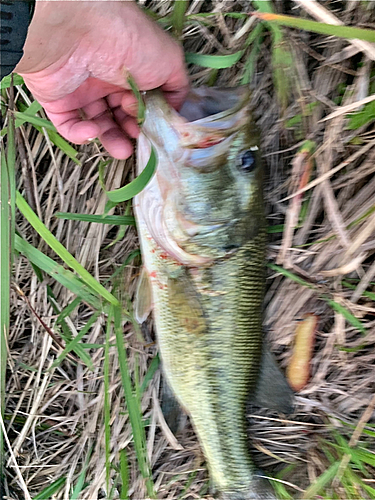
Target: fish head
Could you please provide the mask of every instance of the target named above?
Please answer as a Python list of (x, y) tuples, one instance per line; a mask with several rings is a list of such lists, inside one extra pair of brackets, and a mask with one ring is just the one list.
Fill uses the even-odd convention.
[(194, 266), (230, 255), (258, 233), (262, 223), (262, 173), (259, 148), (259, 136), (250, 115), (248, 90), (244, 87), (232, 89), (202, 88), (191, 91), (179, 114), (165, 102), (161, 93), (152, 93), (146, 97), (146, 117), (138, 148), (139, 165), (147, 161), (152, 144), (157, 153), (158, 163), (155, 176), (138, 198), (139, 211), (150, 232), (159, 245), (175, 259), (183, 264)]

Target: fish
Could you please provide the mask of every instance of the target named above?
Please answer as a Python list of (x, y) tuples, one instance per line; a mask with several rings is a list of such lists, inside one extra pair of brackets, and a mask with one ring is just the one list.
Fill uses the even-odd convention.
[(134, 208), (140, 243), (143, 267), (138, 284), (135, 315), (140, 323), (144, 322), (152, 310), (164, 376), (178, 402), (190, 417), (206, 458), (213, 494), (224, 500), (276, 499), (273, 489), (254, 464), (248, 449), (246, 406), (250, 397), (277, 409), (288, 409), (288, 394), (284, 399), (277, 381), (282, 376), (271, 353), (264, 346), (262, 327), (262, 306), (265, 288), (266, 228), (262, 187), (263, 176), (259, 146), (259, 135), (251, 116), (249, 91), (247, 87), (229, 88), (202, 87), (192, 90), (179, 113), (170, 107), (159, 90), (145, 93), (145, 118), (138, 141), (137, 156), (137, 173), (141, 174), (154, 149), (158, 160), (155, 172), (148, 185), (134, 198)]

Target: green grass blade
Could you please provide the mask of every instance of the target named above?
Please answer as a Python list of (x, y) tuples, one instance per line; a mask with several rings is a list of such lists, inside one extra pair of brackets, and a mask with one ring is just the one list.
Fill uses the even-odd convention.
[(304, 280), (293, 273), (282, 267), (272, 263), (269, 263), (268, 266), (271, 269), (277, 272), (303, 286), (310, 288), (314, 288), (313, 285)]
[(350, 447), (348, 441), (340, 434), (334, 429), (332, 429), (332, 433), (336, 440), (340, 448), (342, 453), (347, 454), (351, 457), (351, 461), (358, 467), (358, 469), (365, 473), (365, 468), (361, 461), (357, 456), (356, 448), (352, 447)]
[[(23, 108), (23, 113), (29, 116), (33, 117), (38, 111), (42, 109), (42, 107), (37, 101), (33, 101), (29, 107), (25, 106), (24, 109), (21, 103), (19, 104), (19, 108)], [(15, 123), (15, 127), (17, 128), (24, 124), (26, 121), (26, 119), (20, 118), (16, 118)], [(7, 133), (7, 129), (5, 128), (0, 132), (2, 137), (6, 135)]]
[(105, 215), (83, 214), (61, 212), (55, 214), (56, 218), (67, 220), (77, 220), (85, 222), (116, 225), (130, 225), (135, 226), (135, 218), (132, 216)]
[(360, 320), (355, 317), (350, 311), (336, 301), (326, 298), (326, 301), (330, 307), (340, 314), (354, 327), (359, 330), (362, 334), (366, 334), (368, 332), (367, 331)]
[(8, 171), (9, 195), (10, 217), (10, 258), (12, 262), (14, 243), (15, 225), (15, 204), (16, 196), (15, 173), (16, 152), (15, 139), (15, 125), (13, 116), (9, 115), (8, 132), (7, 155), (6, 167)]
[(302, 498), (308, 500), (312, 499), (323, 490), (326, 485), (334, 478), (339, 468), (340, 462), (338, 461), (333, 464), (313, 482), (306, 490)]
[[(343, 306), (337, 302), (331, 299), (325, 295), (321, 295), (320, 298), (326, 301), (327, 304), (333, 309), (344, 316), (347, 321), (353, 326), (358, 329), (361, 333), (366, 334), (366, 330), (361, 321), (356, 318), (350, 311)], [(314, 286), (293, 273), (273, 263), (269, 263), (268, 266), (271, 269), (279, 273), (301, 285), (312, 289), (316, 288)]]
[(87, 455), (83, 468), (79, 476), (75, 486), (70, 497), (69, 496), (69, 500), (79, 500), (80, 494), (83, 488), (84, 488), (85, 480), (87, 469), (89, 464), (92, 451), (92, 448), (90, 448)]
[(143, 98), (133, 77), (129, 74), (127, 78), (127, 82), (135, 96), (138, 102), (137, 121), (140, 127), (143, 123), (145, 118), (145, 104)]
[(140, 471), (145, 480), (147, 492), (150, 498), (156, 498), (150, 467), (148, 461), (146, 450), (146, 438), (142, 418), (141, 410), (137, 402), (137, 398), (135, 397), (127, 360), (123, 337), (123, 332), (121, 324), (121, 307), (114, 307), (114, 319), (116, 339), (119, 361), (122, 383), (133, 434), (134, 446)]
[(120, 471), (121, 483), (120, 500), (128, 500), (129, 498), (129, 468), (126, 450), (124, 449), (123, 448), (120, 452)]
[(365, 448), (357, 448), (356, 451), (357, 458), (361, 460), (363, 462), (375, 468), (375, 453), (364, 449)]
[[(83, 164), (77, 159), (78, 151), (67, 142), (61, 135), (56, 132), (52, 130), (47, 130), (47, 134), (53, 144), (57, 147), (73, 161), (80, 166)], [(36, 127), (40, 131), (41, 133), (41, 128)]]
[[(0, 409), (2, 416), (4, 412), (5, 393), (6, 381), (7, 353), (7, 348), (10, 320), (10, 292), (11, 268), (13, 252), (14, 240), (15, 208), (15, 161), (16, 155), (14, 139), (14, 117), (8, 112), (8, 140), (5, 155), (4, 146), (1, 151), (0, 180), (0, 296), (0, 395)], [(0, 426), (0, 481), (2, 480), (3, 472), (3, 462), (2, 458), (3, 452), (3, 432)], [(12, 106), (13, 99), (11, 98), (10, 106)], [(10, 81), (12, 84), (12, 77)]]
[[(5, 391), (6, 383), (7, 351), (7, 341), (9, 332), (10, 312), (9, 314), (10, 294), (10, 278), (11, 274), (10, 263), (10, 247), (11, 243), (10, 228), (10, 194), (8, 168), (3, 148), (1, 154), (0, 183), (0, 329), (0, 409), (2, 416), (4, 412)], [(0, 426), (0, 455), (3, 456), (3, 448), (4, 448), (2, 428)], [(0, 481), (2, 481), (3, 473), (3, 460), (1, 457), (0, 462)]]
[(118, 203), (129, 200), (142, 191), (151, 179), (154, 174), (157, 164), (157, 155), (155, 150), (152, 145), (150, 157), (144, 170), (131, 182), (125, 186), (119, 189), (111, 191), (105, 191), (110, 201), (113, 202)]
[(263, 40), (263, 35), (264, 27), (262, 23), (259, 23), (255, 28), (247, 41), (249, 44), (253, 42), (253, 46), (244, 66), (244, 69), (241, 81), (241, 84), (245, 85), (249, 84), (252, 80), (254, 73), (255, 73), (256, 63), (259, 55)]
[(137, 249), (128, 254), (128, 255), (124, 262), (116, 270), (111, 276), (104, 281), (104, 284), (111, 281), (112, 282), (132, 260), (141, 255), (140, 251), (141, 250)]
[(48, 130), (51, 130), (56, 132), (56, 128), (54, 126), (51, 121), (26, 113), (17, 111), (14, 114), (17, 119), (23, 120), (23, 123), (27, 122), (37, 126), (42, 127)]
[(189, 475), (185, 485), (183, 489), (177, 498), (177, 500), (183, 499), (185, 497), (186, 493), (196, 477), (198, 473), (197, 469), (196, 471), (192, 471)]
[(109, 349), (113, 315), (113, 307), (111, 305), (107, 320), (105, 345), (104, 354), (104, 426), (105, 448), (105, 459), (106, 481), (106, 491), (108, 496), (110, 489), (110, 476), (111, 472), (110, 449), (110, 440), (111, 436), (110, 421), (110, 397), (109, 393), (110, 389), (109, 382)]
[(180, 37), (182, 33), (183, 28), (185, 19), (185, 13), (188, 6), (188, 1), (184, 0), (176, 0), (174, 3), (173, 11), (172, 16), (172, 23), (173, 29), (177, 37)]
[[(33, 101), (29, 106), (25, 106), (25, 108), (20, 110), (25, 114), (25, 115), (33, 117), (36, 113), (42, 109), (42, 106), (40, 105), (38, 101)], [(23, 118), (18, 117), (17, 119), (16, 117), (15, 124), (16, 128), (24, 124), (27, 120)], [(19, 108), (21, 108), (21, 104), (19, 104)]]
[(238, 62), (244, 54), (244, 50), (241, 50), (233, 54), (227, 55), (213, 55), (193, 53), (187, 52), (185, 55), (186, 62), (190, 63), (204, 67), (215, 69), (221, 69), (228, 68), (232, 66)]
[(363, 482), (361, 482), (361, 485), (364, 490), (368, 493), (371, 499), (375, 499), (375, 489), (373, 488), (369, 485)]
[(11, 87), (12, 83), (12, 75), (13, 77), (13, 85), (22, 85), (24, 82), (23, 78), (19, 75), (14, 73), (4, 77), (1, 81), (0, 87), (1, 89), (5, 89)]
[[(271, 24), (266, 23), (272, 34), (272, 58), (273, 78), (279, 101), (283, 109), (286, 109), (291, 91), (292, 84), (291, 73), (293, 66), (293, 58), (288, 46), (287, 40), (284, 39), (283, 31), (277, 25), (270, 23)], [(257, 1), (253, 0), (253, 3), (260, 13), (264, 15), (273, 15), (274, 9), (272, 2), (268, 0)]]
[(120, 226), (118, 230), (117, 234), (114, 240), (112, 240), (109, 244), (104, 247), (104, 250), (106, 250), (116, 244), (123, 239), (127, 231), (127, 227), (125, 226)]
[[(31, 122), (38, 132), (43, 133), (42, 126), (46, 129), (46, 132), (51, 142), (78, 165), (82, 163), (77, 159), (78, 151), (75, 149), (61, 136), (51, 127), (52, 124), (47, 119), (42, 122), (39, 121), (43, 119), (34, 115), (43, 108), (37, 101), (33, 101), (29, 107), (25, 107), (21, 114), (16, 115), (15, 126), (17, 128), (27, 122)], [(3, 129), (0, 134), (2, 136), (6, 135), (7, 130)], [(49, 124), (46, 128), (46, 123)]]
[(87, 334), (90, 329), (96, 321), (100, 313), (98, 311), (89, 319), (84, 327), (82, 327), (77, 336), (72, 339), (65, 347), (62, 352), (54, 362), (49, 369), (51, 370), (60, 364), (65, 358), (69, 352), (74, 351), (82, 360), (90, 370), (94, 371), (94, 366), (92, 361), (85, 351), (77, 350), (79, 343), (83, 336)]
[(147, 389), (148, 385), (153, 378), (160, 365), (160, 360), (159, 355), (156, 355), (152, 360), (143, 380), (141, 385), (139, 389), (139, 395), (142, 396), (142, 395), (146, 389)]
[[(0, 335), (0, 403), (2, 412), (4, 407), (3, 403), (5, 395), (5, 380), (7, 345), (7, 341), (9, 329), (9, 307), (10, 285), (10, 277), (11, 273), (10, 264), (10, 249), (11, 243), (10, 226), (10, 215), (11, 217), (10, 202), (9, 173), (6, 159), (4, 149), (2, 149), (1, 154), (0, 185), (0, 314), (1, 319), (0, 328), (1, 328)], [(2, 433), (0, 428), (0, 447)]]
[(99, 297), (93, 293), (93, 291), (73, 273), (62, 266), (35, 248), (16, 234), (15, 237), (15, 249), (22, 254), (32, 263), (37, 266), (75, 294), (82, 300), (89, 304), (97, 310), (102, 310), (102, 303)]
[(60, 490), (66, 481), (66, 477), (61, 477), (42, 490), (41, 492), (34, 497), (33, 496), (33, 500), (47, 500), (49, 499), (56, 493)]
[[(92, 361), (89, 355), (86, 353), (82, 344), (77, 343), (73, 345), (73, 350), (77, 355), (89, 369), (93, 370), (94, 368)], [(74, 338), (67, 323), (63, 319), (60, 323), (61, 328), (60, 335), (67, 344), (73, 340)], [(47, 296), (50, 303), (56, 315), (60, 313), (60, 309), (57, 302), (52, 290), (50, 286), (47, 284)], [(58, 324), (58, 317), (55, 324)]]
[(69, 316), (79, 305), (81, 303), (81, 299), (80, 297), (76, 297), (73, 301), (69, 303), (66, 307), (62, 309), (56, 321), (57, 325), (63, 322), (65, 318)]
[[(34, 100), (30, 105), (24, 105), (21, 103), (18, 104), (19, 111), (21, 111), (29, 116), (33, 116), (38, 112), (43, 109), (41, 105), (38, 101)], [(16, 127), (25, 123), (25, 120), (18, 118), (15, 123), (16, 123)]]
[(349, 130), (355, 130), (363, 126), (371, 123), (375, 118), (375, 100), (365, 105), (361, 111), (351, 114), (346, 128)]
[[(213, 17), (217, 16), (217, 12), (196, 12), (198, 13), (190, 14), (186, 16), (187, 20), (196, 20), (196, 19)], [(248, 14), (244, 13), (236, 12), (222, 12), (223, 17), (229, 17), (237, 19), (246, 19), (248, 18)]]
[(30, 207), (20, 193), (16, 192), (16, 202), (18, 208), (31, 225), (43, 239), (68, 266), (73, 269), (90, 288), (109, 302), (115, 305), (119, 304), (118, 300), (107, 290), (81, 265), (51, 233)]
[(293, 500), (293, 498), (288, 492), (284, 484), (278, 481), (273, 480), (275, 481), (271, 481), (271, 483), (274, 489), (276, 494), (276, 498), (282, 500)]
[[(256, 13), (257, 17), (268, 22), (290, 27), (304, 30), (345, 39), (358, 39), (370, 42), (375, 42), (375, 31), (367, 29), (345, 26), (338, 26), (309, 20), (296, 17), (269, 13)], [(258, 5), (264, 2), (256, 2)]]

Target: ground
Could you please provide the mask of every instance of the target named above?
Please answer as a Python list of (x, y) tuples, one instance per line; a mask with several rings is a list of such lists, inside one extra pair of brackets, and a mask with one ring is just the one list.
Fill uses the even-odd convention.
[[(318, 319), (309, 382), (296, 395), (296, 412), (288, 417), (249, 407), (249, 442), (258, 465), (278, 481), (274, 481), (280, 498), (375, 498), (375, 398), (375, 266), (374, 262), (375, 232), (375, 166), (374, 102), (351, 108), (350, 104), (370, 96), (375, 87), (371, 46), (366, 54), (344, 39), (263, 24), (246, 15), (268, 2), (228, 1), (188, 1), (181, 39), (187, 52), (227, 55), (245, 51), (232, 67), (215, 69), (189, 64), (192, 85), (234, 86), (244, 83), (251, 85), (254, 119), (259, 127), (265, 174), (265, 198), (269, 229), (267, 294), (265, 301), (264, 330), (269, 343), (284, 371), (291, 359), (296, 328), (305, 313), (314, 313)], [(4, 422), (12, 453), (5, 443), (5, 499), (36, 498), (74, 499), (120, 498), (143, 499), (149, 497), (135, 454), (144, 457), (144, 476), (152, 479), (158, 498), (174, 500), (200, 498), (209, 494), (205, 461), (189, 422), (175, 439), (167, 429), (160, 410), (159, 399), (161, 377), (151, 320), (141, 333), (133, 323), (131, 304), (140, 270), (136, 228), (56, 218), (55, 213), (103, 214), (107, 198), (98, 179), (98, 165), (105, 163), (106, 189), (116, 189), (134, 178), (134, 158), (125, 162), (109, 159), (98, 143), (77, 148), (76, 162), (66, 154), (68, 148), (56, 146), (47, 132), (25, 123), (17, 129), (16, 186), (45, 225), (91, 275), (120, 298), (129, 314), (121, 322), (127, 358), (120, 357), (114, 331), (108, 327), (108, 312), (95, 314), (95, 307), (75, 297), (74, 293), (50, 276), (21, 244), (14, 260)], [(345, 24), (374, 29), (375, 11), (372, 2), (321, 2)], [(15, 231), (43, 254), (63, 263), (18, 211)], [(141, 2), (167, 30), (179, 25), (171, 16), (175, 2)], [(128, 410), (131, 403), (145, 424), (144, 450), (134, 447)], [(275, 2), (277, 12), (310, 19), (301, 2)], [(15, 107), (21, 111), (33, 101), (24, 86), (16, 86)], [(80, 332), (80, 345), (51, 368), (66, 343)], [(131, 206), (123, 202), (110, 213), (129, 216)], [(135, 388), (126, 401), (125, 371)], [(302, 197), (287, 198), (306, 183), (311, 182)], [(4, 104), (9, 103), (9, 91), (2, 91)]]

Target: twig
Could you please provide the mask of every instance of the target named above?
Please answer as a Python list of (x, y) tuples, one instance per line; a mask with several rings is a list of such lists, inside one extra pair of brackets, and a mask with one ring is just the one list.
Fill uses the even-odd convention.
[(348, 113), (366, 104), (375, 100), (375, 94), (369, 96), (358, 101), (352, 103), (345, 106), (341, 106), (333, 112), (319, 121), (318, 123), (321, 123), (326, 121)]
[(5, 440), (8, 447), (11, 458), (11, 461), (13, 461), (17, 476), (18, 476), (20, 484), (25, 495), (26, 500), (31, 500), (31, 497), (28, 491), (27, 485), (26, 484), (21, 473), (14, 453), (11, 446), (6, 430), (2, 416), (1, 411), (0, 413), (0, 422), (3, 436)]
[(362, 294), (364, 292), (375, 275), (375, 261), (374, 261), (361, 280), (357, 286), (350, 299), (351, 302), (355, 303), (358, 301)]
[[(60, 348), (64, 349), (65, 347), (63, 343), (61, 341), (55, 334), (52, 329), (48, 326), (38, 314), (33, 307), (30, 302), (28, 298), (23, 292), (19, 286), (15, 283), (13, 283), (13, 286), (16, 291), (22, 298), (35, 316), (44, 329), (46, 330), (49, 335), (57, 344)], [(76, 362), (79, 361), (72, 356), (73, 355), (68, 354), (67, 353), (67, 357), (69, 357), (72, 361)]]
[(320, 184), (343, 168), (347, 166), (356, 160), (361, 156), (371, 149), (375, 144), (375, 139), (371, 141), (344, 161), (337, 166), (331, 169), (313, 181), (312, 181), (303, 188), (292, 194), (280, 200), (279, 203), (289, 200), (295, 196), (303, 193)]
[(358, 235), (351, 245), (347, 250), (345, 255), (344, 258), (349, 256), (351, 255), (374, 233), (375, 229), (375, 213), (374, 213), (366, 225)]

